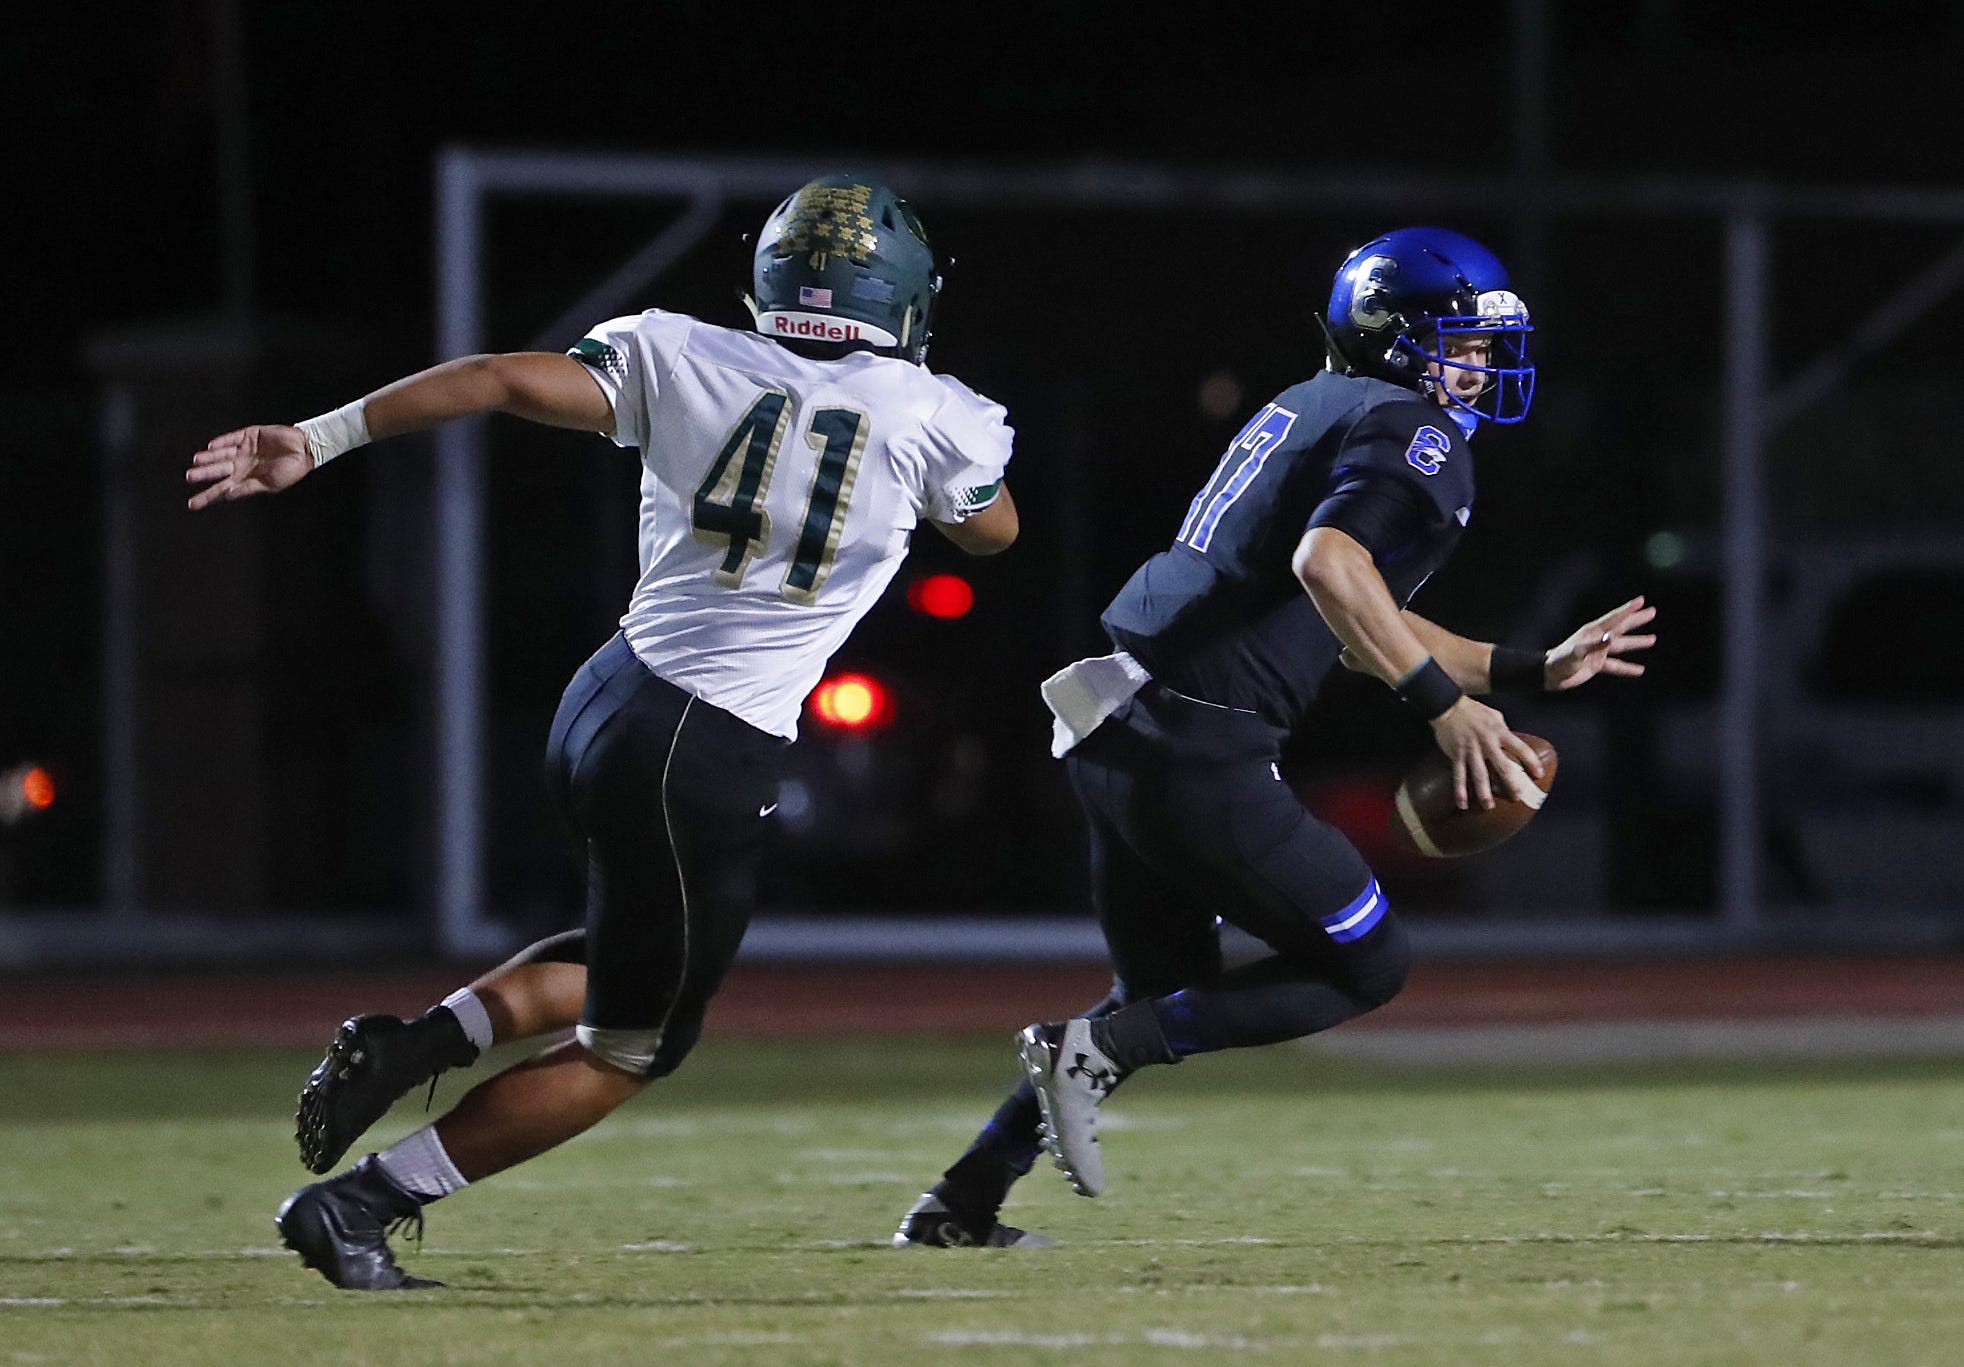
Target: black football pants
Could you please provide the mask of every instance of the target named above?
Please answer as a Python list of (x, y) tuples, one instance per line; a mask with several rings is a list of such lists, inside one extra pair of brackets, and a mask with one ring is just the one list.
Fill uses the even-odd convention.
[(582, 1027), (644, 1038), (653, 1055), (645, 1070), (653, 1078), (674, 1071), (699, 1038), (704, 1011), (738, 950), (752, 912), (768, 807), (775, 803), (788, 744), (654, 675), (618, 634), (580, 668), (566, 690), (551, 729), (545, 769), (552, 794), (584, 846), (588, 871), (584, 955), (589, 975)]

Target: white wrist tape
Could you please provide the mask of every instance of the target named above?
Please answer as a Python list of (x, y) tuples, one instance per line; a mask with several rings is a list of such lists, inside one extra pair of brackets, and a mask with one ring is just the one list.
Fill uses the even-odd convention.
[(365, 399), (350, 403), (328, 413), (300, 422), (297, 426), (305, 436), (314, 467), (318, 468), (339, 455), (369, 443), (371, 438), (365, 415)]

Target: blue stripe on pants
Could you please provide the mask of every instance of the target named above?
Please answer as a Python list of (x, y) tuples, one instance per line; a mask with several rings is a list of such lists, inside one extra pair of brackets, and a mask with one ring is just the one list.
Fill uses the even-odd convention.
[(1322, 919), (1323, 929), (1338, 943), (1347, 943), (1361, 938), (1375, 928), (1387, 909), (1387, 903), (1374, 877), (1362, 892), (1344, 908)]

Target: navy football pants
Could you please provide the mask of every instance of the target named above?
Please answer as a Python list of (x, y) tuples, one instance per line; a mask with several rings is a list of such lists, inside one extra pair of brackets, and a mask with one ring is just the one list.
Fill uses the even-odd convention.
[[(1361, 856), (1341, 833), (1307, 813), (1277, 769), (1281, 733), (1255, 717), (1183, 698), (1150, 684), (1066, 757), (1068, 775), (1089, 822), (1092, 896), (1116, 971), (1112, 994), (1084, 1015), (1101, 1015), (1138, 1000), (1149, 1000), (1176, 1056), (1267, 1044), (1326, 1030), (1389, 1001), (1401, 989), (1411, 961), (1408, 945)], [(935, 1190), (956, 1214), (977, 1218), (994, 1214), (1012, 1182), (1035, 1163), (1039, 1112), (1032, 1087), (1021, 1083)], [(1216, 916), (1262, 940), (1275, 952), (1254, 962), (1223, 970)]]

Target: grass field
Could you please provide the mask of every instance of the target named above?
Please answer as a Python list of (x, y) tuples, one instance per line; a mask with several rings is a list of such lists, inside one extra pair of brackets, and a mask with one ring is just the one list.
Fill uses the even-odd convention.
[[(1964, 1361), (1964, 1103), (1950, 1063), (1524, 1072), (1366, 1072), (1287, 1047), (1195, 1062), (1140, 1078), (1110, 1108), (1107, 1196), (1083, 1201), (1046, 1164), (1018, 1189), (1010, 1218), (1062, 1240), (1054, 1251), (891, 1251), (885, 1243), (898, 1214), (954, 1154), (1014, 1071), (1004, 1040), (707, 1042), (685, 1070), (580, 1142), (432, 1209), (425, 1247), (401, 1249), (406, 1265), (449, 1282), (446, 1291), (367, 1296), (336, 1292), (276, 1247), (269, 1215), (302, 1178), (288, 1136), (292, 1091), (314, 1059), (284, 1052), (0, 1057), (0, 1364), (355, 1363), (1092, 1363), (1290, 1361), (1462, 1364), (1949, 1363)], [(391, 1138), (419, 1118), (409, 1101), (378, 1133)]]

